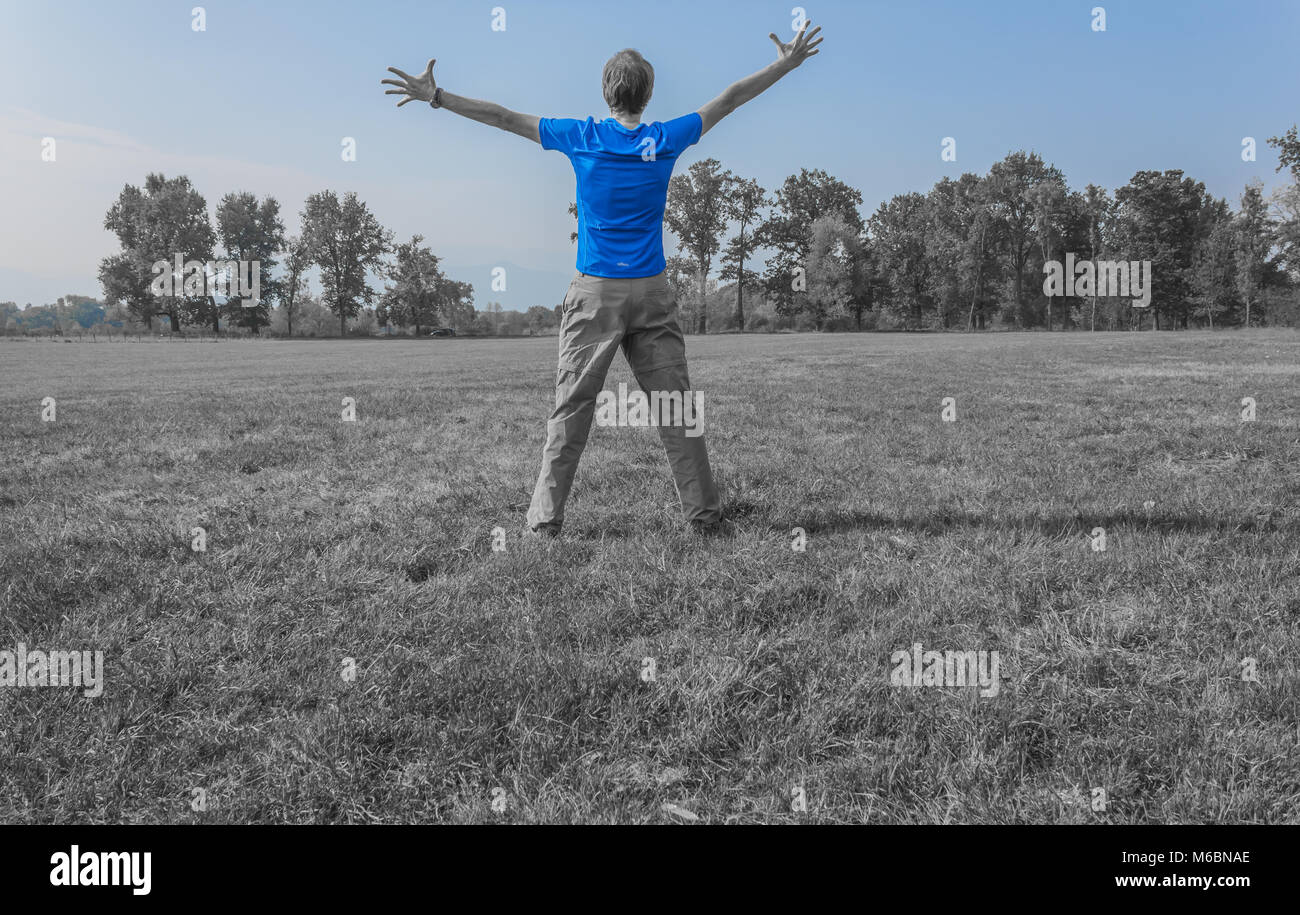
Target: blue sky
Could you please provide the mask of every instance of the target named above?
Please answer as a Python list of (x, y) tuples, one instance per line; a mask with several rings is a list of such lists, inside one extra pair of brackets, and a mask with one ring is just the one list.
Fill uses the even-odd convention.
[[(0, 300), (41, 303), (66, 293), (98, 295), (97, 263), (117, 247), (101, 223), (124, 184), (140, 184), (149, 171), (189, 175), (212, 208), (228, 190), (276, 195), (293, 231), (305, 196), (320, 189), (355, 190), (399, 238), (421, 233), (454, 275), (481, 288), (475, 303), (555, 304), (572, 270), (572, 170), (562, 155), (484, 126), (415, 103), (398, 110), (379, 82), (390, 63), (413, 73), (436, 56), (435, 77), (449, 90), (541, 116), (604, 116), (599, 70), (614, 50), (635, 46), (656, 66), (656, 91), (645, 118), (660, 121), (696, 109), (731, 83), (775, 58), (768, 32), (790, 35), (794, 2), (495, 0), (487, 2), (309, 2), (2, 0), (0, 10), (0, 159)], [(895, 193), (926, 190), (943, 175), (980, 172), (1011, 150), (1031, 148), (1062, 169), (1072, 187), (1122, 185), (1139, 169), (1180, 168), (1232, 203), (1252, 178), (1277, 186), (1276, 157), (1264, 141), (1298, 120), (1300, 5), (1290, 0), (951, 2), (836, 2), (800, 3), (824, 33), (823, 52), (713, 130), (677, 166), (710, 156), (770, 189), (801, 167), (820, 167), (862, 190), (864, 217)], [(485, 292), (491, 266), (517, 267), (518, 282), (504, 295)], [(940, 143), (948, 135), (957, 141), (957, 162), (942, 162)], [(41, 162), (41, 139), (56, 138), (56, 162)], [(1241, 141), (1257, 138), (1257, 162), (1241, 161)], [(1091, 9), (1105, 6), (1107, 31), (1093, 32)], [(191, 8), (206, 10), (206, 32), (191, 30)], [(340, 158), (344, 136), (356, 140), (357, 161)], [(506, 31), (490, 28), (496, 5), (506, 9)]]

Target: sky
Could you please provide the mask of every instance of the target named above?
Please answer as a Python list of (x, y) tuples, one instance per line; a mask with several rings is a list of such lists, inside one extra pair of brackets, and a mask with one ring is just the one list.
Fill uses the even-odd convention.
[[(304, 198), (318, 190), (355, 191), (400, 241), (420, 233), (453, 278), (475, 283), (478, 308), (491, 299), (512, 307), (559, 302), (574, 268), (572, 169), (563, 155), (489, 127), (414, 102), (398, 109), (380, 82), (391, 64), (413, 73), (436, 57), (435, 79), (448, 90), (538, 116), (606, 117), (599, 81), (605, 59), (624, 46), (638, 48), (656, 68), (655, 93), (643, 119), (665, 120), (687, 113), (776, 57), (769, 31), (788, 39), (798, 13), (792, 0), (491, 0), (484, 2), (197, 0), (0, 0), (0, 301), (42, 304), (68, 293), (100, 297), (97, 263), (118, 249), (103, 217), (126, 184), (141, 185), (149, 172), (188, 175), (213, 212), (222, 194), (244, 190), (278, 198), (288, 230), (296, 234)], [(1011, 151), (1030, 148), (1063, 171), (1072, 189), (1095, 183), (1114, 190), (1142, 169), (1180, 169), (1235, 206), (1247, 181), (1279, 186), (1276, 153), (1264, 142), (1300, 119), (1300, 3), (1293, 0), (1010, 0), (1006, 2), (814, 0), (801, 6), (824, 36), (821, 53), (725, 120), (680, 158), (677, 172), (708, 156), (770, 190), (801, 168), (820, 168), (862, 191), (864, 218), (895, 194), (927, 190), (941, 177), (980, 172)], [(507, 267), (507, 291), (489, 291), (493, 266)], [(1244, 137), (1256, 138), (1256, 161), (1242, 161)], [(943, 138), (955, 139), (956, 162), (941, 159)], [(45, 137), (54, 137), (54, 162), (41, 160)], [(341, 157), (345, 137), (355, 140), (356, 161)], [(1105, 31), (1093, 30), (1097, 6), (1105, 7)], [(201, 5), (205, 30), (192, 28)]]

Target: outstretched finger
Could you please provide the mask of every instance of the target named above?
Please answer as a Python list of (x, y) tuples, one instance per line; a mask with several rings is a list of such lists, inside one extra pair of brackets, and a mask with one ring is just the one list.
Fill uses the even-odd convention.
[(386, 90), (384, 94), (410, 95), (412, 93), (408, 90), (404, 89), (389, 89), (391, 90)]
[(415, 78), (395, 67), (388, 67), (387, 69), (402, 78), (409, 81), (414, 81)]
[(391, 79), (383, 79), (380, 84), (384, 84), (396, 86), (400, 88), (405, 88), (407, 84), (406, 83)]
[(412, 101), (417, 100), (411, 97), (409, 97), (397, 102), (397, 107), (400, 107)]
[(821, 31), (821, 27), (818, 26), (806, 35), (805, 40), (810, 41)]
[(820, 38), (815, 41), (808, 43), (805, 47), (806, 49), (810, 49), (814, 48), (821, 43), (823, 39)]
[(770, 33), (769, 36), (772, 41), (776, 44), (779, 49), (784, 50), (786, 46), (783, 44), (775, 33)]
[(431, 77), (432, 71), (434, 66), (436, 62), (436, 59), (430, 59), (427, 65), (425, 73), (425, 77)]

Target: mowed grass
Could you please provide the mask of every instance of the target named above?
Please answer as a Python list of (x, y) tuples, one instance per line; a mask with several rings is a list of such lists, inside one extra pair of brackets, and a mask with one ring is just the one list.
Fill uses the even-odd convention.
[[(1228, 333), (730, 336), (688, 339), (694, 386), (704, 392), (707, 439), (738, 537), (704, 542), (683, 532), (671, 481), (653, 429), (594, 428), (558, 543), (520, 538), (552, 397), (556, 339), (80, 344), (0, 340), (0, 648), (103, 650), (107, 685), (97, 700), (74, 689), (0, 688), (0, 819), (7, 822), (1064, 822), (1298, 822), (1300, 805), (1300, 334), (1256, 331)], [(892, 653), (918, 642), (926, 649), (999, 651), (1000, 693), (983, 699), (971, 688), (891, 686)], [(189, 528), (206, 529), (207, 552), (190, 550)], [(39, 421), (44, 397), (57, 398), (57, 421)], [(1241, 421), (1242, 397), (1256, 398), (1257, 421)], [(342, 422), (342, 398), (356, 398), (357, 422)], [(941, 421), (942, 398), (956, 398), (957, 421)], [(1088, 534), (1104, 527), (1108, 549), (1094, 552)], [(606, 387), (633, 380), (620, 360)], [(802, 787), (808, 811), (792, 810), (792, 790)], [(804, 553), (791, 548), (796, 526), (808, 534)], [(493, 528), (506, 530), (505, 551), (493, 551)]]

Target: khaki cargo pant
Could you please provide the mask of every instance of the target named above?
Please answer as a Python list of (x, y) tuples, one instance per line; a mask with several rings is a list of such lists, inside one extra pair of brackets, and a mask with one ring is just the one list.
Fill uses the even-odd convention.
[[(681, 392), (685, 398), (690, 388), (683, 336), (678, 324), (675, 294), (664, 273), (644, 278), (605, 278), (578, 273), (571, 283), (562, 306), (555, 408), (549, 419), (540, 472), (527, 516), (529, 527), (562, 525), (564, 509), (582, 452), (585, 448), (597, 401), (616, 352), (620, 346), (643, 392)], [(672, 471), (686, 521), (713, 522), (721, 518), (721, 500), (711, 472), (703, 435), (687, 437), (685, 426), (680, 423), (657, 427)]]

